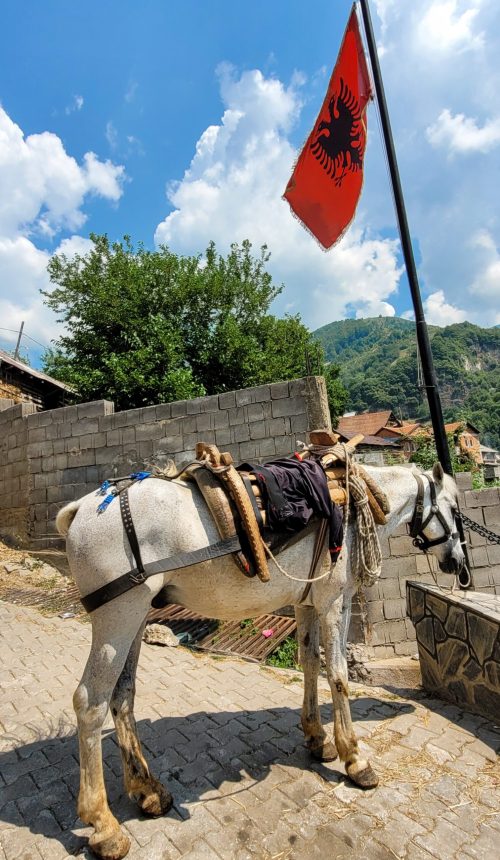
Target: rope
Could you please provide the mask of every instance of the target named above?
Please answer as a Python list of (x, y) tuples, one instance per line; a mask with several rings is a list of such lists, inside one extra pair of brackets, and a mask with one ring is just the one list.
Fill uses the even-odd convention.
[(382, 562), (382, 554), (373, 516), (370, 508), (365, 486), (361, 477), (355, 473), (355, 467), (351, 471), (351, 475), (349, 480), (350, 490), (356, 512), (353, 545), (353, 558), (351, 562), (355, 578), (362, 584), (369, 587), (380, 577)]
[(266, 554), (270, 557), (277, 567), (280, 572), (286, 577), (291, 580), (303, 583), (312, 583), (320, 580), (331, 574), (332, 569), (330, 566), (330, 569), (324, 573), (316, 577), (309, 579), (304, 579), (296, 577), (288, 573), (280, 564), (277, 560), (268, 546), (263, 542), (264, 547)]

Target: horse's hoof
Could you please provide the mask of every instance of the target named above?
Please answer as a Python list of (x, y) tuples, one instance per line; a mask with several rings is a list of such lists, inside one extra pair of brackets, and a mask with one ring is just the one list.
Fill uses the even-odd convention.
[(371, 789), (377, 787), (379, 783), (379, 778), (369, 763), (367, 763), (366, 766), (361, 769), (357, 770), (355, 764), (345, 767), (350, 780), (363, 789)]
[(123, 834), (122, 830), (117, 830), (111, 837), (103, 838), (103, 833), (93, 833), (89, 840), (89, 845), (94, 854), (102, 860), (121, 860), (128, 854), (131, 843), (129, 838)]
[(166, 814), (171, 808), (173, 804), (173, 798), (170, 792), (164, 788), (165, 787), (159, 782), (155, 784), (153, 791), (141, 797), (139, 802), (142, 810), (146, 815), (156, 817)]
[(337, 750), (335, 744), (331, 742), (327, 742), (317, 746), (309, 748), (311, 755), (315, 760), (323, 762), (333, 762), (338, 756)]

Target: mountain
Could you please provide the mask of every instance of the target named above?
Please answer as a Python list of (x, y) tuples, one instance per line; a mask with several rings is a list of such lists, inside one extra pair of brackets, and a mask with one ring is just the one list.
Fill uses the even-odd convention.
[[(349, 409), (359, 411), (391, 408), (399, 418), (428, 418), (428, 409), (424, 391), (419, 388), (420, 379), (418, 370), (415, 323), (399, 318), (379, 317), (358, 320), (350, 319), (334, 322), (320, 328), (313, 333), (323, 346), (327, 360), (340, 367), (342, 380), (349, 393)], [(444, 327), (428, 326), (445, 420), (468, 418), (481, 432), (481, 442), (500, 449), (500, 328), (482, 328), (465, 322)]]

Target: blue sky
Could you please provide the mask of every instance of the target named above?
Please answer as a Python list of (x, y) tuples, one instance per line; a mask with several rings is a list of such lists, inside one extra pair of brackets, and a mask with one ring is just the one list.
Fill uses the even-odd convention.
[[(300, 146), (310, 130), (322, 100), (350, 10), (350, 2), (320, 0), (312, 8), (297, 0), (244, 3), (159, 0), (75, 3), (28, 0), (2, 9), (0, 98), (0, 346), (9, 348), (22, 319), (27, 333), (45, 345), (59, 333), (54, 318), (41, 302), (39, 289), (47, 287), (46, 264), (52, 252), (86, 252), (89, 232), (106, 232), (114, 240), (126, 233), (150, 247), (161, 241), (180, 253), (201, 253), (212, 238), (223, 253), (232, 242), (250, 238), (257, 248), (264, 241), (270, 246), (272, 275), (286, 288), (274, 307), (275, 313), (298, 312), (312, 329), (344, 316), (411, 315), (411, 304), (404, 276), (375, 106), (369, 109), (365, 185), (355, 224), (337, 247), (325, 254), (294, 220), (281, 196)], [(485, 326), (500, 323), (500, 233), (498, 197), (500, 129), (500, 12), (496, 0), (370, 0), (428, 321), (440, 325), (467, 319)]]

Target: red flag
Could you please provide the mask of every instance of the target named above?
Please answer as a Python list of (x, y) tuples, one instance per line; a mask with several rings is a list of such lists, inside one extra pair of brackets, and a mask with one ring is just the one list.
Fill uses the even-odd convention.
[(296, 215), (326, 250), (342, 237), (354, 216), (363, 181), (363, 161), (366, 143), (366, 107), (371, 95), (371, 85), (356, 14), (353, 6), (338, 57), (321, 110), (311, 133), (298, 159), (284, 196)]

